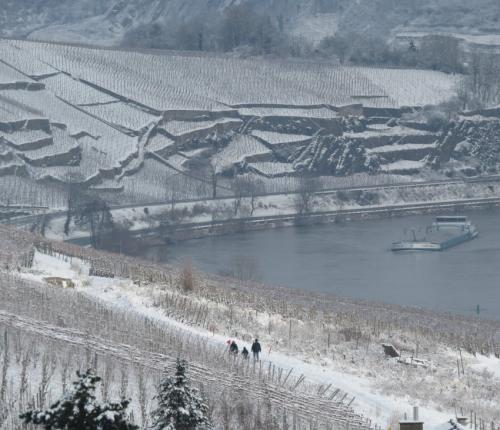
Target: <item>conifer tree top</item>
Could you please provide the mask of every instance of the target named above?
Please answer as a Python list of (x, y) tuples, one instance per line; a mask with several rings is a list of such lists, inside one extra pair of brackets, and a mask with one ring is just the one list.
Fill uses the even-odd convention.
[(208, 407), (202, 398), (198, 389), (191, 387), (188, 379), (186, 375), (186, 369), (187, 365), (186, 361), (178, 359), (176, 363), (176, 368), (174, 376), (165, 375), (160, 384), (157, 397), (158, 406), (153, 415), (153, 430), (187, 430), (210, 429), (211, 425), (208, 416)]
[(135, 430), (139, 428), (126, 420), (125, 412), (129, 402), (125, 400), (118, 403), (99, 403), (94, 394), (97, 383), (101, 381), (100, 377), (95, 375), (91, 370), (84, 372), (77, 372), (78, 379), (73, 382), (73, 389), (60, 400), (56, 402), (47, 410), (34, 410), (24, 413), (20, 417), (23, 422), (42, 426), (46, 430)]

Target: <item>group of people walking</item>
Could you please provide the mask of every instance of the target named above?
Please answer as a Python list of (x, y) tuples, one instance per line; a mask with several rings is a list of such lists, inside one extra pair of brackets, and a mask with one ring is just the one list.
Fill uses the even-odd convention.
[[(261, 351), (261, 346), (258, 340), (259, 339), (255, 339), (252, 344), (251, 349), (252, 355), (253, 353), (253, 359), (257, 361), (259, 360), (259, 355)], [(234, 355), (236, 355), (239, 353), (239, 349), (237, 343), (233, 340), (228, 340), (227, 342), (229, 346), (229, 352)], [(242, 356), (245, 360), (249, 358), (249, 352), (245, 346), (244, 346), (241, 352)]]

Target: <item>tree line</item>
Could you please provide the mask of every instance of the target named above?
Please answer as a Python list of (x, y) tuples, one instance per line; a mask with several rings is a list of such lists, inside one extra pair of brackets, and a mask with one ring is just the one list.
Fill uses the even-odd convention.
[(291, 24), (281, 15), (274, 16), (262, 15), (246, 4), (229, 6), (221, 15), (204, 21), (198, 18), (182, 23), (175, 27), (167, 26), (159, 22), (139, 25), (126, 33), (121, 44), (130, 47), (142, 48), (184, 50), (215, 52), (229, 52), (234, 51), (250, 55), (273, 55), (285, 57), (299, 57), (333, 59), (341, 63), (419, 67), (441, 70), (447, 72), (464, 72), (462, 53), (458, 38), (442, 35), (430, 35), (422, 38), (418, 43), (410, 41), (407, 47), (394, 45), (382, 36), (344, 31), (324, 38), (319, 44), (314, 44), (303, 37), (291, 35)]
[(291, 49), (291, 42), (285, 35), (283, 17), (273, 17), (260, 15), (246, 4), (230, 6), (222, 15), (207, 22), (197, 18), (173, 28), (159, 23), (139, 25), (126, 33), (122, 41), (123, 46), (140, 48), (227, 52), (241, 49), (245, 49), (250, 54), (275, 54), (288, 52), (293, 53)]

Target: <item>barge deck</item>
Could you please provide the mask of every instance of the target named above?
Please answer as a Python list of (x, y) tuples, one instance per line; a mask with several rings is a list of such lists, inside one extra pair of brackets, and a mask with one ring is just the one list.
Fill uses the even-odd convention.
[(393, 243), (391, 249), (393, 251), (417, 250), (428, 251), (442, 251), (473, 239), (478, 236), (478, 231), (475, 225), (470, 222), (466, 217), (456, 216), (451, 216), (447, 217), (437, 217), (435, 221), (422, 232), (411, 229), (412, 238)]

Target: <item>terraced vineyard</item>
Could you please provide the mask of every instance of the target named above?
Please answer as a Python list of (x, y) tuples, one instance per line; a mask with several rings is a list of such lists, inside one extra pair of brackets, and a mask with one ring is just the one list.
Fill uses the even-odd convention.
[(426, 169), (426, 158), (434, 154), (439, 135), (407, 125), (385, 125), (389, 120), (421, 106), (443, 102), (452, 97), (459, 77), (431, 71), (377, 69), (255, 59), (247, 60), (215, 55), (168, 53), (150, 54), (117, 50), (96, 49), (37, 42), (2, 40), (0, 44), (0, 186), (5, 203), (34, 204), (33, 197), (6, 191), (21, 176), (24, 182), (42, 184), (43, 191), (36, 204), (59, 201), (63, 206), (65, 198), (58, 198), (68, 182), (79, 182), (97, 190), (106, 192), (118, 202), (164, 201), (174, 178), (182, 177), (178, 198), (199, 198), (211, 196), (210, 171), (218, 176), (220, 192), (231, 188), (232, 176), (250, 173), (265, 180), (282, 177), (294, 178), (306, 172), (326, 176), (347, 176), (362, 173), (416, 174)]

